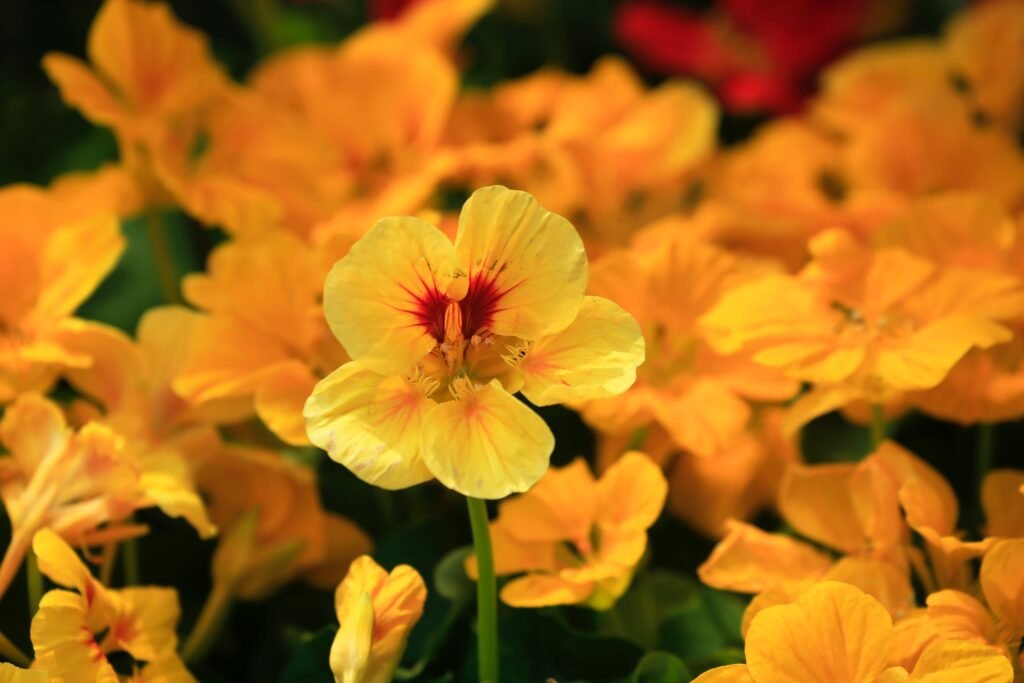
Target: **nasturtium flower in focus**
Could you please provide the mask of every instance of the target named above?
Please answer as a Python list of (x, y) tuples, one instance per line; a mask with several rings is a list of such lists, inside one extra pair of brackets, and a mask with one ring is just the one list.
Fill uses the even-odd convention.
[(426, 597), (426, 586), (418, 571), (407, 565), (399, 565), (389, 572), (382, 568), (370, 556), (362, 556), (353, 562), (347, 575), (337, 587), (335, 594), (335, 607), (340, 626), (331, 647), (329, 663), (337, 683), (387, 683), (391, 681), (402, 657), (409, 634), (422, 614)]
[(49, 674), (52, 680), (70, 683), (115, 683), (121, 679), (108, 656), (117, 652), (119, 658), (126, 654), (132, 661), (132, 680), (191, 683), (195, 681), (178, 656), (176, 628), (180, 612), (177, 594), (173, 589), (156, 587), (133, 587), (112, 591), (95, 578), (70, 547), (56, 533), (42, 529), (33, 540), (33, 550), (38, 558), (40, 571), (61, 588), (49, 591), (43, 597), (31, 624), (31, 636), (36, 656), (33, 667)]
[(389, 489), (405, 488), (433, 478), (467, 496), (494, 499), (528, 489), (545, 474), (554, 438), (542, 419), (512, 395), (519, 390), (537, 406), (617, 395), (629, 387), (644, 356), (643, 337), (635, 320), (615, 303), (585, 294), (588, 264), (580, 237), (568, 221), (543, 209), (530, 195), (496, 186), (475, 191), (462, 209), (455, 245), (436, 227), (414, 217), (384, 218), (330, 271), (325, 284), (324, 313), (333, 332), (352, 359), (319, 383), (303, 408), (310, 440), (365, 481)]
[(990, 683), (1011, 683), (1014, 671), (1007, 659), (985, 645), (957, 640), (940, 640), (928, 646), (911, 672), (899, 667), (887, 667), (887, 657), (893, 637), (893, 621), (880, 603), (854, 586), (838, 582), (825, 582), (813, 588), (793, 603), (769, 607), (755, 617), (746, 635), (746, 664), (731, 665), (710, 670), (696, 679), (697, 683), (774, 683), (781, 681), (796, 683), (895, 683), (901, 681), (955, 680)]
[[(500, 504), (498, 518), (490, 525), (494, 548), (495, 570), (498, 575), (521, 575), (505, 584), (500, 594), (503, 602), (518, 607), (540, 607), (564, 604), (583, 604), (602, 610), (610, 608), (629, 586), (634, 572), (647, 547), (647, 529), (656, 521), (662, 510), (667, 492), (667, 483), (659, 468), (644, 453), (627, 452), (596, 481), (583, 458), (578, 458), (566, 467), (552, 470), (529, 492)], [(469, 571), (475, 575), (475, 558), (469, 558)]]
[(0, 683), (49, 683), (50, 679), (48, 675), (43, 671), (22, 669), (6, 662), (0, 665)]

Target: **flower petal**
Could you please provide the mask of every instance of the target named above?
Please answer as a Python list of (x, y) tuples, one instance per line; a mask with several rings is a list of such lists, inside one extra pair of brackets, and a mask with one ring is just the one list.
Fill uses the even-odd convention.
[(576, 319), (563, 331), (542, 338), (532, 345), (518, 367), (523, 372), (525, 380), (522, 392), (533, 404), (542, 406), (618, 395), (632, 386), (636, 378), (636, 369), (644, 360), (644, 339), (637, 321), (626, 311), (608, 299), (586, 296)]
[(1011, 683), (1014, 676), (1013, 669), (1008, 659), (992, 648), (982, 644), (950, 640), (936, 641), (924, 651), (913, 670), (909, 681), (926, 681), (930, 683), (960, 683), (967, 681), (974, 683)]
[(423, 460), (429, 470), (442, 484), (467, 496), (488, 499), (500, 499), (512, 493), (525, 491), (537, 483), (546, 471), (554, 444), (553, 434), (543, 420), (527, 406), (509, 394), (495, 381), (480, 387), (466, 387), (461, 398), (440, 404), (431, 411), (423, 426)]
[(532, 574), (511, 581), (504, 586), (500, 593), (501, 600), (508, 605), (515, 607), (531, 608), (561, 605), (578, 604), (585, 601), (595, 589), (594, 582), (579, 583), (568, 581), (555, 575), (541, 574)]
[(462, 208), (455, 246), (459, 262), (469, 275), (468, 298), (476, 297), (471, 308), (488, 329), (499, 335), (535, 340), (565, 329), (575, 318), (581, 306), (587, 282), (587, 261), (582, 240), (572, 225), (562, 217), (547, 211), (528, 193), (493, 186), (476, 190)]
[(603, 529), (622, 531), (645, 531), (656, 522), (663, 509), (668, 489), (667, 481), (660, 468), (645, 454), (636, 451), (632, 451), (625, 454), (605, 471), (597, 484), (596, 523)]
[(454, 261), (454, 253), (450, 241), (438, 228), (422, 220), (408, 217), (382, 219), (353, 246), (347, 255), (336, 263), (326, 278), (324, 293), (324, 312), (331, 330), (351, 357), (370, 369), (383, 374), (402, 374), (407, 372), (443, 338), (445, 310), (448, 300), (462, 298), (466, 280)]
[(355, 361), (344, 365), (319, 382), (306, 402), (303, 412), (310, 441), (326, 451), (331, 458), (345, 466), (364, 481), (388, 489), (405, 488), (428, 480), (432, 477), (421, 452), (421, 434), (425, 435), (425, 418), (436, 405), (420, 387), (404, 377), (378, 375)]

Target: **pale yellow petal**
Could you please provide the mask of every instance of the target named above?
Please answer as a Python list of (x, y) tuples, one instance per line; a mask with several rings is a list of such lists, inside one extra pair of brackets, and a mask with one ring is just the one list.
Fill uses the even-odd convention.
[(434, 402), (426, 396), (424, 389), (404, 377), (378, 375), (357, 362), (349, 362), (319, 382), (306, 403), (303, 412), (310, 441), (328, 452), (331, 458), (344, 465), (364, 481), (389, 489), (404, 488), (431, 479), (421, 446), (429, 414), (432, 421)]
[(981, 586), (989, 607), (1012, 640), (1024, 637), (1024, 538), (999, 541), (985, 556), (982, 562), (980, 577)]
[(436, 227), (418, 218), (383, 218), (332, 268), (326, 279), (324, 293), (324, 312), (331, 329), (350, 356), (376, 372), (401, 374), (407, 372), (444, 338), (445, 311), (450, 300), (460, 299), (466, 285), (465, 274), (455, 265), (453, 248), (447, 237)]
[(460, 264), (469, 276), (469, 288), (466, 296), (477, 320), (466, 323), (470, 333), (476, 333), (477, 325), (496, 334), (534, 340), (565, 329), (575, 318), (581, 306), (587, 282), (587, 260), (582, 241), (575, 229), (566, 219), (545, 210), (529, 193), (493, 186), (476, 190), (461, 211), (455, 247)]
[(423, 426), (423, 460), (430, 472), (444, 485), (465, 495), (484, 499), (500, 499), (512, 493), (526, 491), (545, 474), (554, 445), (553, 435), (543, 420), (527, 406), (508, 394), (495, 379), (489, 384), (477, 387), (466, 387), (462, 396), (456, 400), (440, 404), (430, 412)]
[(525, 376), (522, 392), (535, 406), (609, 397), (622, 393), (635, 382), (637, 367), (644, 361), (644, 339), (637, 321), (618, 305), (604, 298), (588, 296), (584, 298), (578, 317), (561, 332), (542, 338), (530, 347), (518, 366)]
[(1012, 683), (1014, 676), (1014, 672), (1009, 660), (994, 649), (983, 644), (951, 640), (936, 641), (923, 652), (912, 672), (909, 680), (935, 683)]
[(660, 468), (645, 454), (631, 450), (625, 454), (604, 472), (597, 484), (596, 523), (602, 529), (621, 531), (645, 531), (656, 522), (663, 509), (668, 490), (667, 482)]
[(595, 584), (591, 582), (576, 583), (568, 581), (556, 575), (544, 574), (531, 574), (511, 581), (502, 588), (500, 595), (503, 602), (514, 607), (534, 608), (561, 605), (579, 604), (585, 601), (595, 589)]

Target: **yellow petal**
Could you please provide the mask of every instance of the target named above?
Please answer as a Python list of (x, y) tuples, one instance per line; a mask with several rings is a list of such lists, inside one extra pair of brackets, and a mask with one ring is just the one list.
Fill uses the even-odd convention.
[(535, 405), (547, 405), (614, 396), (628, 389), (636, 379), (636, 368), (644, 361), (644, 340), (639, 326), (632, 316), (610, 300), (589, 296), (584, 298), (579, 314), (567, 328), (553, 335), (542, 338), (532, 345), (518, 366), (526, 378), (521, 392)]
[(663, 509), (668, 489), (667, 481), (660, 468), (645, 454), (631, 450), (624, 455), (605, 471), (597, 484), (596, 522), (602, 530), (631, 531), (645, 531), (656, 522)]
[(511, 581), (502, 588), (500, 595), (503, 602), (514, 607), (534, 608), (561, 605), (578, 604), (584, 602), (594, 590), (595, 586), (594, 582), (584, 582), (580, 583), (568, 581), (556, 575), (542, 574), (531, 574)]
[(713, 668), (694, 679), (693, 683), (756, 683), (750, 675), (747, 665), (743, 664), (735, 664)]
[(889, 664), (900, 666), (908, 670), (912, 670), (923, 651), (939, 637), (926, 609), (917, 608), (895, 622), (889, 657)]
[(500, 499), (512, 493), (525, 491), (538, 482), (547, 469), (554, 442), (552, 433), (543, 420), (527, 406), (509, 394), (495, 380), (484, 386), (464, 386), (458, 399), (440, 404), (430, 412), (423, 426), (423, 460), (429, 470), (442, 484), (467, 496), (488, 499)]
[(927, 609), (928, 615), (939, 636), (945, 638), (994, 644), (999, 641), (997, 627), (987, 608), (975, 598), (965, 593), (954, 590), (942, 590), (930, 594), (927, 598)]
[(81, 596), (61, 590), (54, 590), (44, 594), (31, 625), (31, 637), (36, 657), (34, 665), (54, 678), (70, 681), (86, 680), (92, 683), (119, 683), (118, 676), (100, 649), (87, 625), (87, 609)]
[(329, 661), (336, 683), (360, 683), (364, 678), (364, 673), (369, 663), (374, 625), (374, 613), (373, 600), (369, 592), (363, 591), (348, 605), (332, 644), (330, 651)]
[(304, 446), (309, 444), (303, 412), (304, 405), (308, 397), (314, 392), (317, 382), (310, 369), (300, 362), (294, 362), (282, 367), (261, 382), (255, 397), (255, 406), (257, 414), (266, 426), (284, 442), (297, 446)]
[(489, 329), (496, 334), (534, 340), (563, 330), (574, 320), (581, 306), (587, 282), (587, 261), (582, 241), (575, 229), (567, 220), (542, 208), (530, 194), (498, 186), (476, 189), (462, 209), (455, 246), (459, 262), (470, 278), (466, 297), (469, 313), (464, 311), (463, 317), (470, 334), (475, 334), (478, 328)]
[(314, 564), (304, 569), (302, 575), (303, 579), (315, 587), (325, 590), (331, 590), (341, 581), (354, 559), (372, 551), (372, 541), (359, 527), (344, 517), (331, 513), (325, 513), (324, 533), (325, 539), (323, 556)]
[(991, 610), (1005, 630), (1009, 632), (1009, 640), (1015, 640), (1024, 637), (1024, 539), (1001, 540), (986, 554), (981, 566), (980, 581), (985, 598)]
[(25, 475), (29, 475), (48, 457), (53, 458), (65, 445), (70, 437), (70, 433), (63, 415), (55, 404), (37, 394), (22, 394), (15, 403), (7, 408), (0, 423), (0, 439)]
[(201, 538), (210, 538), (216, 535), (217, 527), (210, 521), (202, 498), (196, 490), (190, 480), (185, 480), (170, 471), (144, 471), (140, 479), (140, 486), (146, 497), (162, 511), (169, 516), (183, 518), (196, 530)]
[(665, 428), (676, 444), (700, 457), (711, 457), (723, 447), (727, 447), (741, 435), (749, 422), (751, 408), (746, 401), (726, 384), (713, 378), (698, 378), (678, 390), (662, 394), (653, 404), (654, 412), (660, 425)]
[(1012, 667), (1008, 659), (992, 648), (982, 644), (951, 640), (936, 641), (923, 652), (911, 674), (909, 681), (926, 681), (930, 683), (960, 683), (967, 681), (974, 683), (1012, 683), (1014, 675)]
[(8, 663), (2, 663), (0, 666), (0, 683), (49, 683), (50, 679), (49, 675), (45, 671), (35, 670), (25, 670)]
[(388, 489), (405, 488), (431, 479), (421, 447), (427, 416), (433, 414), (434, 402), (426, 396), (427, 391), (410, 380), (400, 377), (378, 375), (356, 362), (349, 362), (318, 383), (303, 410), (310, 441), (328, 452), (331, 458), (344, 465), (364, 481)]
[(117, 126), (122, 124), (126, 118), (124, 109), (107, 87), (92, 71), (88, 66), (80, 60), (58, 53), (49, 53), (43, 59), (42, 66), (50, 80), (58, 87), (63, 102), (69, 106), (78, 110), (90, 120), (96, 123), (109, 126)]
[(914, 591), (905, 569), (884, 561), (850, 556), (842, 558), (823, 576), (821, 580), (839, 581), (856, 586), (881, 603), (894, 616), (905, 614), (914, 607)]
[(95, 582), (89, 570), (65, 541), (50, 529), (42, 529), (33, 536), (33, 550), (38, 560), (40, 572), (62, 587), (74, 588), (85, 597), (93, 592)]
[(715, 588), (750, 593), (759, 593), (780, 584), (793, 583), (817, 579), (832, 566), (831, 559), (811, 546), (784, 535), (767, 533), (752, 525), (732, 520), (728, 525), (728, 533), (698, 570), (698, 574), (703, 582)]
[(447, 237), (435, 226), (416, 218), (388, 218), (380, 221), (332, 268), (326, 279), (324, 291), (324, 312), (331, 329), (351, 358), (382, 374), (402, 374), (407, 372), (444, 338), (444, 316), (449, 299), (461, 299), (466, 283), (465, 274), (455, 266), (453, 248)]
[(1024, 537), (1024, 471), (1020, 470), (1001, 469), (991, 471), (985, 478), (982, 489), (982, 500), (987, 522), (987, 532), (988, 536), (1013, 538)]
[(139, 390), (140, 378), (145, 369), (144, 358), (130, 338), (119, 330), (102, 324), (89, 321), (83, 321), (61, 332), (61, 344), (68, 350), (88, 356), (92, 361), (88, 367), (68, 369), (64, 374), (70, 383), (84, 393), (99, 400), (109, 412), (123, 407), (125, 401), (132, 398), (132, 392)]
[(824, 681), (840, 681), (852, 683), (872, 683), (884, 669), (892, 627), (892, 620), (882, 605), (853, 586), (836, 582), (824, 582), (813, 587), (792, 604), (766, 608), (754, 618), (747, 633), (746, 651), (749, 670), (755, 681), (790, 681), (794, 683), (820, 683)]
[(157, 660), (175, 652), (177, 648), (176, 628), (180, 613), (177, 593), (174, 589), (149, 587), (129, 587), (118, 591), (118, 595), (123, 601), (123, 609), (116, 624), (112, 624), (112, 634), (118, 644), (118, 649), (126, 651), (138, 660), (149, 661)]

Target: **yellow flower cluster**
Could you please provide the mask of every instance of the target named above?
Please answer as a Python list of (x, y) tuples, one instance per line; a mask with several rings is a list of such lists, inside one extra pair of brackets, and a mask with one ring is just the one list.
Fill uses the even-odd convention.
[[(958, 502), (946, 480), (925, 461), (884, 438), (885, 420), (911, 410), (970, 426), (1024, 418), (1024, 0), (991, 0), (956, 16), (939, 38), (883, 43), (856, 51), (829, 68), (805, 112), (763, 124), (746, 143), (719, 150), (716, 102), (696, 84), (672, 80), (650, 89), (624, 60), (606, 56), (582, 76), (549, 68), (486, 90), (460, 90), (458, 41), (490, 7), (488, 0), (423, 0), (393, 22), (370, 24), (337, 45), (299, 47), (274, 54), (238, 83), (215, 61), (205, 38), (157, 1), (105, 0), (90, 30), (85, 60), (53, 53), (42, 64), (67, 104), (115, 135), (121, 159), (95, 172), (70, 174), (45, 187), (0, 188), (0, 492), (13, 532), (0, 567), (0, 598), (24, 564), (53, 582), (31, 619), (32, 672), (0, 668), (0, 681), (192, 681), (185, 664), (202, 658), (230, 601), (261, 599), (295, 578), (336, 591), (338, 630), (328, 662), (338, 682), (391, 681), (427, 595), (423, 578), (406, 564), (389, 572), (370, 559), (371, 539), (353, 522), (324, 508), (313, 469), (281, 450), (317, 446), (366, 483), (397, 490), (433, 480), (472, 499), (503, 500), (496, 519), (473, 529), (494, 539), (494, 560), (469, 559), (469, 575), (509, 574), (500, 598), (516, 608), (579, 604), (606, 611), (628, 590), (663, 508), (719, 543), (699, 574), (709, 586), (755, 595), (744, 619), (747, 664), (711, 670), (699, 681), (797, 682), (1020, 681), (1024, 609), (1024, 470), (992, 469), (982, 488), (987, 527), (957, 532)], [(169, 304), (147, 311), (133, 336), (74, 314), (115, 266), (125, 247), (118, 221), (146, 213), (157, 248), (165, 238), (159, 216), (169, 208), (227, 234), (202, 271), (182, 278), (160, 264)], [(134, 516), (149, 507), (186, 521), (202, 539), (216, 537), (210, 597), (190, 637), (177, 647), (178, 597), (170, 587), (110, 587), (113, 566), (149, 528)], [(859, 463), (803, 465), (795, 435), (811, 420), (836, 410), (876, 428), (875, 451)], [(552, 470), (553, 433), (534, 406), (568, 405), (598, 434), (597, 477), (582, 459)], [(746, 521), (774, 505), (792, 533), (769, 534)], [(449, 196), (468, 196), (457, 215)]]

